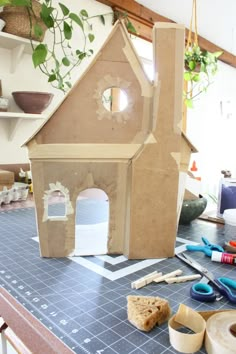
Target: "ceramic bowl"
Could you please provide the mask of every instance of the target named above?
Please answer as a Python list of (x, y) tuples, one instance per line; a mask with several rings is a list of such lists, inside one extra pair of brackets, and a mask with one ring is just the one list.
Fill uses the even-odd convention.
[(199, 217), (204, 211), (206, 209), (207, 203), (207, 199), (203, 197), (199, 197), (198, 199), (190, 200), (184, 200), (182, 205), (179, 223), (182, 224), (188, 224), (192, 221)]
[(17, 105), (26, 113), (39, 114), (43, 112), (49, 105), (53, 97), (53, 94), (45, 92), (23, 91), (15, 91), (17, 92), (12, 92), (12, 95)]

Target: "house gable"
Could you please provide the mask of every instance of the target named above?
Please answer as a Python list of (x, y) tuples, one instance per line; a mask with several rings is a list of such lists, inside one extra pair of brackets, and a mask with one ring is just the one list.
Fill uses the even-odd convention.
[[(94, 143), (98, 144), (103, 143), (142, 143), (150, 130), (150, 122), (152, 99), (152, 85), (146, 76), (124, 25), (119, 22), (115, 26), (108, 39), (87, 70), (57, 110), (34, 137), (38, 144), (58, 144)], [(104, 105), (102, 99), (106, 90), (112, 88), (119, 88), (127, 99), (127, 105), (122, 111), (110, 111)]]

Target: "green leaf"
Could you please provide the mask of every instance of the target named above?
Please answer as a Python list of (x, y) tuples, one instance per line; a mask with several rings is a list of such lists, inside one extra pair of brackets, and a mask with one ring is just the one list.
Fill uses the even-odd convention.
[(189, 108), (193, 108), (193, 103), (192, 99), (185, 99), (185, 105)]
[(137, 32), (135, 28), (132, 23), (128, 20), (126, 24), (127, 30), (132, 33), (136, 34)]
[(80, 12), (81, 16), (87, 18), (88, 18), (88, 14), (86, 10), (84, 9), (83, 8)]
[[(30, 7), (31, 3), (31, 1), (29, 0), (12, 0), (11, 3), (11, 5), (16, 6), (26, 6)], [(1, 7), (1, 2), (0, 5)]]
[(66, 57), (65, 56), (62, 60), (63, 65), (66, 66), (70, 66), (70, 60)]
[(196, 82), (200, 81), (200, 75), (199, 74), (195, 74), (192, 78), (193, 81)]
[(54, 73), (58, 74), (60, 69), (60, 64), (58, 60), (56, 58), (55, 60), (55, 66)]
[(196, 66), (196, 63), (193, 61), (189, 61), (188, 65), (190, 69), (190, 70), (194, 70)]
[(52, 10), (53, 12), (53, 8), (52, 7), (48, 7), (44, 4), (43, 3), (41, 10), (40, 16), (44, 23), (47, 27), (47, 28), (51, 28), (54, 27), (54, 21), (52, 15), (51, 17)]
[(68, 15), (70, 11), (64, 4), (60, 3), (59, 4), (59, 5), (61, 9), (64, 16), (67, 16)]
[(70, 89), (72, 86), (72, 84), (68, 81), (66, 81), (65, 83)]
[(99, 17), (103, 25), (105, 25), (105, 19), (104, 15), (100, 15)]
[(33, 63), (35, 68), (40, 65), (44, 63), (46, 59), (48, 51), (47, 50), (47, 46), (44, 44), (39, 44), (34, 50), (32, 56)]
[(219, 58), (223, 53), (223, 51), (219, 51), (212, 53), (215, 58)]
[(48, 82), (52, 82), (56, 80), (56, 76), (57, 75), (53, 74), (49, 76)]
[(192, 80), (192, 76), (190, 72), (185, 72), (184, 75), (184, 80), (187, 81), (191, 81)]
[(40, 25), (36, 23), (34, 26), (34, 33), (37, 38), (39, 38), (43, 35), (43, 31)]
[(82, 52), (81, 51), (77, 49), (76, 51), (76, 55), (80, 55)]
[(70, 13), (69, 18), (75, 22), (77, 24), (83, 29), (83, 23), (77, 14), (73, 13)]
[(89, 49), (86, 54), (89, 58), (93, 53), (93, 50), (91, 49)]
[(200, 67), (200, 71), (203, 72), (207, 73), (207, 65), (202, 62)]
[(89, 33), (88, 36), (90, 43), (94, 41), (95, 37), (92, 33)]
[(70, 25), (69, 25), (65, 20), (63, 24), (64, 35), (67, 40), (70, 40), (72, 36), (72, 30)]
[(83, 53), (83, 52), (78, 55), (78, 56), (80, 60), (82, 60), (86, 57), (86, 53)]
[(0, 7), (11, 4), (11, 1), (9, 0), (0, 0)]

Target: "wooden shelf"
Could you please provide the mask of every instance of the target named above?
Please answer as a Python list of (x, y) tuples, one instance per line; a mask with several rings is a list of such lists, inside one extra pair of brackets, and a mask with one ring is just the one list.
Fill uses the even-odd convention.
[[(32, 54), (32, 50), (30, 40), (3, 32), (0, 31), (0, 47), (3, 48), (7, 49), (11, 51), (11, 73), (13, 73), (16, 69), (17, 65), (20, 61), (21, 58), (24, 53), (28, 54)], [(33, 43), (37, 45), (39, 42), (34, 41)]]
[(29, 120), (44, 119), (48, 116), (41, 114), (30, 114), (19, 112), (0, 112), (0, 119), (4, 119), (8, 121), (8, 139), (10, 142), (13, 138), (18, 127), (24, 119), (25, 120)]

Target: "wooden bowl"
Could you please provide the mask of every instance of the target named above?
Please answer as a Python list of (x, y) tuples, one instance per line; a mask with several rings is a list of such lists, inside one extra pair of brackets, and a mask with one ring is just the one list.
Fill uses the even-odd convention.
[(26, 113), (39, 114), (43, 112), (49, 105), (53, 97), (53, 94), (45, 92), (23, 91), (15, 91), (17, 92), (12, 92), (12, 95), (17, 105)]

